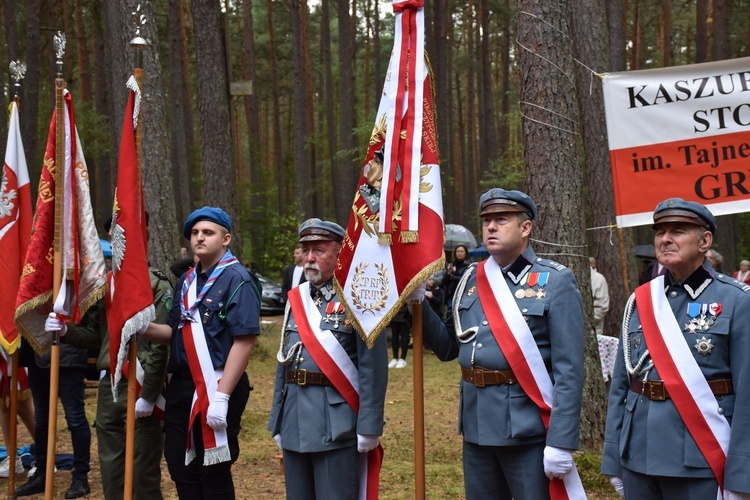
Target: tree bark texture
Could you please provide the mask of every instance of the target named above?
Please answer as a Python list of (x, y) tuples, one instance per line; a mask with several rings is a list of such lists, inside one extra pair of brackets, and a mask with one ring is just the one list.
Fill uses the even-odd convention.
[[(41, 61), (40, 52), (40, 30), (41, 0), (29, 0), (26, 4), (26, 20), (27, 24), (25, 45), (26, 49), (25, 60), (27, 70), (22, 87), (22, 104), (20, 108), (20, 125), (25, 155), (28, 167), (30, 179), (40, 179), (44, 147), (38, 147), (37, 132), (38, 125), (40, 66)], [(32, 199), (36, 198), (38, 186), (33, 180), (30, 185)], [(51, 36), (47, 31), (47, 35)]]
[(626, 68), (626, 43), (625, 39), (626, 19), (626, 13), (624, 4), (624, 0), (606, 0), (606, 7), (609, 30), (609, 38), (610, 70), (614, 72), (624, 71)]
[(284, 164), (282, 153), (281, 124), (281, 120), (278, 73), (277, 68), (277, 56), (275, 47), (273, 23), (273, 7), (272, 0), (267, 0), (267, 14), (269, 41), (269, 55), (271, 70), (272, 93), (273, 107), (272, 121), (273, 135), (273, 161), (277, 174), (277, 183), (278, 211), (282, 214), (286, 214), (290, 212), (286, 202)]
[[(592, 311), (590, 273), (586, 251), (582, 179), (578, 155), (578, 108), (575, 91), (575, 73), (571, 40), (570, 7), (567, 0), (550, 1), (516, 0), (516, 15), (519, 52), (518, 64), (525, 147), (526, 180), (528, 193), (536, 202), (539, 212), (532, 231), (532, 244), (537, 254), (564, 263), (575, 273), (583, 299), (584, 311)], [(585, 368), (586, 380), (581, 418), (581, 446), (598, 450), (603, 434), (603, 395), (601, 370), (596, 339), (589, 314), (585, 314)]]

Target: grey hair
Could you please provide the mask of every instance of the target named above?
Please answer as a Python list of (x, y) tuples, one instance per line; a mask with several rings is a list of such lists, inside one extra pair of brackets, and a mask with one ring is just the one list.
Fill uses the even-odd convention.
[(720, 253), (713, 249), (709, 249), (706, 253), (706, 256), (709, 257), (714, 258), (717, 262), (718, 264), (722, 264), (724, 259), (723, 260), (723, 256)]

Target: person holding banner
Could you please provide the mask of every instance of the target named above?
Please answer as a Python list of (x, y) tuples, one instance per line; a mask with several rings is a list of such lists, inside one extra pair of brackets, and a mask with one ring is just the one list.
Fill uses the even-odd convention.
[(240, 421), (251, 391), (246, 370), (250, 355), (260, 331), (260, 308), (261, 286), (257, 279), (243, 266), (228, 248), (232, 238), (230, 217), (220, 208), (206, 206), (191, 213), (183, 227), (183, 234), (190, 242), (193, 253), (198, 259), (196, 266), (181, 277), (175, 288), (176, 300), (170, 312), (169, 326), (150, 322), (142, 333), (152, 342), (171, 345), (167, 371), (172, 376), (168, 387), (164, 421), (164, 452), (170, 474), (181, 499), (206, 498), (233, 499), (235, 494), (230, 465), (239, 457), (239, 441)]
[(299, 227), (299, 240), (302, 245), (306, 282), (290, 291), (281, 335), (273, 403), (267, 428), (283, 453), (287, 499), (330, 499), (377, 498), (377, 476), (382, 458), (382, 448), (378, 445), (384, 423), (384, 406), (388, 374), (386, 335), (379, 336), (370, 350), (352, 325), (333, 288), (332, 279), (345, 231), (339, 224), (310, 218)]
[(668, 272), (635, 289), (627, 304), (609, 400), (602, 469), (620, 495), (630, 499), (701, 498), (745, 498), (750, 491), (750, 442), (744, 425), (733, 432), (732, 417), (747, 414), (750, 408), (750, 386), (738, 383), (741, 374), (749, 369), (750, 333), (750, 287), (714, 270), (706, 256), (717, 228), (714, 216), (703, 204), (672, 197), (658, 204), (653, 214), (656, 257)]
[(467, 500), (502, 499), (586, 498), (571, 453), (578, 448), (584, 367), (584, 327), (581, 295), (572, 272), (559, 263), (536, 257), (528, 241), (537, 210), (534, 202), (526, 193), (495, 188), (483, 194), (479, 201), (484, 244), (491, 258), (470, 266), (457, 287), (453, 305), (455, 332), (448, 330), (431, 308), (423, 308), (424, 341), (443, 362), (458, 358), (462, 375), (458, 430), (463, 434), (463, 456), (465, 491)]
[[(106, 499), (123, 498), (124, 485), (127, 402), (127, 377), (121, 378), (118, 384), (120, 397), (114, 402), (112, 388), (110, 346), (110, 333), (107, 325), (104, 300), (100, 300), (97, 306), (89, 309), (85, 326), (66, 326), (51, 313), (45, 325), (48, 331), (60, 330), (62, 342), (87, 349), (99, 349), (97, 367), (102, 373), (99, 383), (96, 413), (96, 430), (103, 491)], [(158, 416), (154, 414), (155, 403), (162, 397), (169, 348), (140, 339), (137, 353), (142, 375), (139, 380), (140, 391), (136, 404), (134, 494), (136, 498), (161, 499), (161, 460), (163, 441), (161, 420), (163, 408), (157, 410)], [(164, 274), (157, 270), (150, 268), (150, 278), (157, 323), (166, 323), (172, 305), (173, 291), (170, 283)], [(110, 218), (105, 224), (105, 230), (109, 233), (111, 222)]]

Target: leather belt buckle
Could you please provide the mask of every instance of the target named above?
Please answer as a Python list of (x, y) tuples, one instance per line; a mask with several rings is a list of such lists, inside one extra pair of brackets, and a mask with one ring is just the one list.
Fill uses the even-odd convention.
[(650, 399), (654, 401), (666, 401), (666, 393), (664, 383), (660, 382), (648, 381), (648, 385), (650, 392)]
[(305, 369), (301, 369), (297, 370), (297, 385), (301, 386), (305, 386), (307, 383), (307, 370)]
[(475, 368), (473, 371), (473, 381), (475, 386), (478, 387), (485, 387), (484, 371), (483, 370), (479, 370)]

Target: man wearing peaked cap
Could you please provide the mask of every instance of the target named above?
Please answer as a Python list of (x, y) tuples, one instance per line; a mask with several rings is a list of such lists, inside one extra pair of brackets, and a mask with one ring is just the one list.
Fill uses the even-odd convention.
[[(235, 498), (230, 465), (239, 457), (239, 441), (240, 420), (249, 396), (250, 386), (246, 372), (248, 360), (260, 330), (259, 321), (261, 286), (257, 279), (234, 257), (228, 247), (231, 240), (231, 219), (222, 209), (214, 207), (203, 207), (190, 214), (183, 228), (183, 235), (189, 240), (193, 253), (198, 259), (196, 266), (179, 279), (174, 292), (175, 299), (169, 315), (168, 325), (150, 323), (144, 334), (150, 341), (171, 345), (167, 371), (171, 375), (164, 417), (165, 458), (180, 498)], [(193, 408), (193, 399), (198, 412)]]
[(706, 257), (716, 230), (715, 217), (704, 205), (674, 197), (658, 204), (653, 215), (654, 244), (657, 259), (668, 272), (639, 287), (628, 301), (610, 391), (602, 469), (621, 496), (630, 499), (692, 498), (746, 499), (750, 493), (750, 442), (746, 430), (750, 424), (750, 372), (747, 359), (750, 348), (750, 287), (714, 270)]
[[(456, 331), (449, 331), (431, 308), (423, 308), (425, 342), (442, 361), (458, 358), (462, 377), (458, 427), (463, 436), (463, 458), (466, 499), (470, 499), (549, 499), (550, 479), (575, 474), (572, 453), (578, 446), (583, 377), (583, 344), (584, 332), (581, 296), (572, 272), (558, 263), (536, 257), (529, 243), (529, 237), (538, 208), (530, 196), (519, 191), (494, 188), (481, 195), (478, 211), (482, 220), (484, 245), (492, 257), (467, 269), (457, 287), (452, 310)], [(530, 395), (542, 391), (548, 394), (541, 408)], [(506, 341), (515, 336), (526, 341), (520, 349)], [(581, 490), (567, 493), (569, 498), (581, 498)]]
[[(313, 218), (302, 223), (299, 229), (299, 241), (302, 245), (306, 282), (289, 291), (285, 318), (281, 334), (273, 402), (267, 428), (283, 453), (287, 499), (354, 499), (374, 478), (367, 474), (360, 476), (358, 471), (363, 462), (378, 464), (379, 438), (382, 434), (384, 422), (384, 405), (387, 382), (387, 348), (385, 336), (380, 335), (371, 350), (353, 328), (333, 288), (332, 279), (345, 231), (336, 223)], [(353, 399), (348, 387), (358, 387), (358, 396)]]

